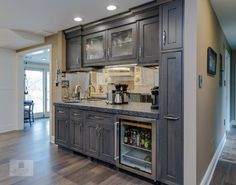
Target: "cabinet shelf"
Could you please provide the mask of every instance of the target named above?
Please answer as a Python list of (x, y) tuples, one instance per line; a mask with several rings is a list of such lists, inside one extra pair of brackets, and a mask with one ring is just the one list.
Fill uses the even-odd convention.
[(148, 149), (143, 148), (131, 145), (122, 143), (123, 146), (124, 144), (124, 146), (136, 149), (141, 150), (146, 152), (150, 152), (151, 154), (152, 151)]
[(132, 166), (132, 167), (145, 172), (150, 173), (151, 173), (151, 167), (152, 163), (143, 159), (148, 156), (147, 155), (147, 154), (143, 152), (128, 151), (127, 153), (126, 151), (126, 153), (122, 155), (122, 163), (127, 165)]

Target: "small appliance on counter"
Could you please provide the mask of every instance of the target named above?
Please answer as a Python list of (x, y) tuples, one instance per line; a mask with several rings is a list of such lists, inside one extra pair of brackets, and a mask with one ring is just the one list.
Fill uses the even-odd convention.
[(116, 84), (115, 87), (116, 89), (114, 93), (114, 104), (122, 104), (123, 102), (123, 93), (121, 88), (121, 84)]
[(128, 86), (127, 84), (121, 84), (121, 88), (123, 99), (123, 104), (128, 104), (130, 97), (130, 95), (127, 90)]
[(107, 90), (107, 103), (110, 104), (128, 104), (130, 96), (129, 92), (127, 91), (128, 85), (126, 84), (109, 84)]
[(158, 109), (159, 107), (159, 87), (156, 86), (151, 89), (152, 98), (152, 102), (151, 109)]

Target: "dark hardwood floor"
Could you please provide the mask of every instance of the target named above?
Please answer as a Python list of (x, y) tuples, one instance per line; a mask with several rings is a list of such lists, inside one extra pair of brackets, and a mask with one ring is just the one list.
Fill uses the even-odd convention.
[[(30, 128), (27, 124), (24, 131), (16, 131), (0, 134), (0, 185), (77, 185), (75, 184), (82, 185), (150, 185), (150, 183), (108, 167), (95, 161), (92, 161), (83, 156), (74, 153), (58, 147), (56, 145), (49, 143), (49, 124), (47, 119), (42, 120), (37, 120)], [(10, 176), (10, 160), (33, 160), (33, 176)]]
[(236, 185), (236, 128), (232, 128), (230, 132), (229, 132), (227, 136), (227, 140), (220, 158), (217, 164), (212, 180), (210, 184), (213, 185)]

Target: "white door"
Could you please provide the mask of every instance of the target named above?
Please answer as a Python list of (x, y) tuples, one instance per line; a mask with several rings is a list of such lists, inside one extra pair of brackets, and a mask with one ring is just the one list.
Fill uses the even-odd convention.
[(28, 91), (24, 98), (27, 100), (33, 100), (34, 102), (34, 114), (36, 118), (48, 117), (49, 115), (49, 108), (50, 110), (49, 99), (50, 96), (49, 91), (49, 71), (44, 69), (25, 69), (25, 88)]

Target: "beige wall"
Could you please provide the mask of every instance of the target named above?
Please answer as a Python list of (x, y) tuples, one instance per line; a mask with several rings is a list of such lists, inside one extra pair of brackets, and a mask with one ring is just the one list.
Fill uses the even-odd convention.
[(20, 52), (29, 50), (46, 45), (51, 45), (52, 47), (51, 73), (51, 84), (52, 98), (51, 105), (52, 109), (51, 113), (52, 127), (52, 131), (51, 136), (54, 136), (54, 115), (54, 110), (53, 103), (61, 100), (61, 87), (59, 86), (57, 87), (54, 82), (56, 79), (56, 68), (57, 70), (56, 62), (57, 60), (61, 69), (65, 70), (65, 40), (63, 32), (59, 32), (56, 34), (52, 35), (45, 38), (45, 42), (44, 44), (31, 47), (18, 50), (17, 49), (17, 53)]
[(223, 92), (221, 87), (219, 87), (219, 59), (217, 65), (217, 73), (215, 77), (212, 77), (207, 74), (207, 48), (211, 47), (215, 50), (219, 57), (220, 52), (224, 57), (224, 48), (228, 46), (227, 42), (218, 21), (216, 16), (212, 8), (209, 0), (198, 0), (198, 30), (197, 37), (198, 35), (197, 50), (197, 73), (203, 76), (203, 88), (197, 90), (197, 184), (200, 183), (219, 144), (224, 135), (225, 131), (225, 127), (223, 123), (223, 109), (222, 105), (223, 97)]

